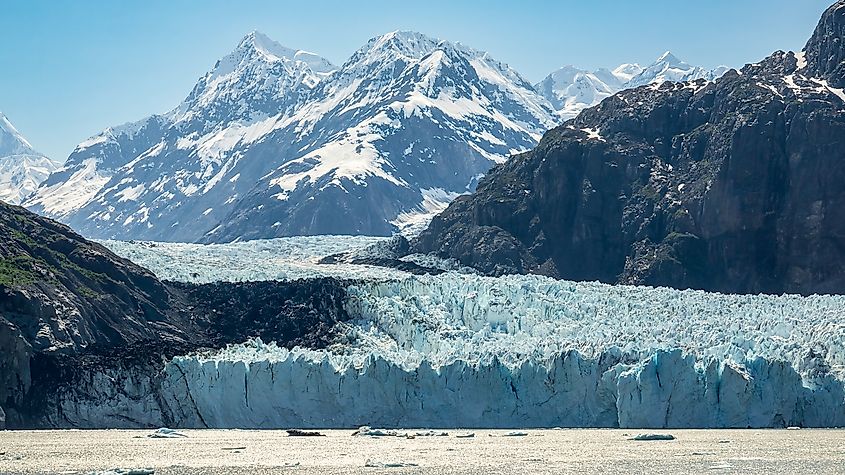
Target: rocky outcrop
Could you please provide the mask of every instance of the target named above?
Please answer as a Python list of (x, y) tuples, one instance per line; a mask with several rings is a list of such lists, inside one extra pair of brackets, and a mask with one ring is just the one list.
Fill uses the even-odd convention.
[(845, 2), (839, 0), (824, 13), (822, 19), (805, 49), (808, 74), (819, 78), (826, 79), (834, 86), (840, 88), (845, 87), (845, 42)]
[(834, 86), (843, 82), (843, 15), (845, 3), (840, 0), (826, 12), (803, 54), (777, 52), (762, 61), (728, 73), (717, 82), (667, 83), (622, 92), (546, 134), (537, 148), (498, 167), (483, 180), (474, 195), (459, 198), (414, 241), (411, 250), (455, 258), (488, 274), (534, 273), (569, 279), (693, 288), (736, 293), (845, 292), (845, 167), (845, 93)]
[[(0, 386), (0, 426), (14, 427), (73, 426), (86, 419), (79, 412), (102, 400), (98, 391), (107, 390), (110, 403), (139, 409), (138, 400), (156, 392), (138, 393), (137, 388), (154, 387), (165, 360), (205, 348), (216, 348), (258, 337), (286, 346), (301, 345), (319, 349), (332, 343), (338, 322), (349, 319), (343, 307), (347, 284), (333, 279), (304, 280), (291, 283), (267, 282), (194, 285), (161, 282), (147, 270), (115, 255), (100, 245), (86, 240), (65, 226), (17, 207), (0, 203)], [(114, 410), (122, 416), (98, 422), (110, 427), (136, 427), (147, 416)], [(117, 384), (128, 377), (132, 384)]]

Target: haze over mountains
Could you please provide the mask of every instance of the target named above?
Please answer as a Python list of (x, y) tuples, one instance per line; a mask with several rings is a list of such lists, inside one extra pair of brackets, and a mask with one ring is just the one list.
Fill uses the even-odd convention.
[(315, 54), (283, 47), (256, 31), (246, 36), (232, 53), (221, 59), (197, 84), (185, 100), (170, 112), (108, 129), (78, 145), (61, 170), (51, 176), (25, 204), (34, 211), (61, 220), (89, 237), (103, 238), (214, 242), (311, 234), (355, 234), (388, 235), (406, 226), (419, 226), (458, 195), (473, 191), (479, 177), (512, 154), (532, 148), (544, 132), (577, 110), (594, 104), (627, 84), (677, 78), (716, 76), (666, 55), (648, 68), (630, 64), (616, 70), (615, 81), (582, 87), (587, 74), (578, 74), (568, 84), (558, 71), (555, 81), (535, 88), (517, 72), (483, 52), (416, 33), (396, 31), (372, 39), (339, 67)]
[(34, 192), (37, 187), (53, 171), (57, 169), (59, 165), (35, 150), (4, 114), (0, 113), (0, 200), (13, 204), (19, 204), (23, 198)]

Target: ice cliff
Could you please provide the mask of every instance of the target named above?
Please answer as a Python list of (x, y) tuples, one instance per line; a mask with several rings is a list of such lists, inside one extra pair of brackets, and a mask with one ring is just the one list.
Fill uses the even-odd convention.
[[(353, 319), (339, 324), (337, 341), (327, 349), (285, 348), (255, 340), (220, 350), (173, 358), (156, 375), (112, 374), (91, 380), (63, 398), (57, 417), (76, 425), (166, 425), (178, 427), (354, 427), (365, 424), (392, 427), (762, 427), (845, 426), (845, 298), (836, 296), (742, 296), (656, 288), (568, 282), (537, 276), (484, 277), (450, 272), (436, 276), (412, 276), (396, 271), (379, 279), (361, 279), (347, 288), (346, 309)], [(242, 278), (236, 271), (228, 276), (235, 281)]]

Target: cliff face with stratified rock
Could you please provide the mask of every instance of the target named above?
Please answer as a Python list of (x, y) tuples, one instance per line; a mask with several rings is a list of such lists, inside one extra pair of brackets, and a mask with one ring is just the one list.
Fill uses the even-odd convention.
[(845, 147), (845, 62), (845, 2), (839, 1), (827, 10), (803, 53), (777, 52), (762, 61), (728, 73), (716, 82), (664, 83), (621, 92), (548, 133), (536, 148), (496, 168), (481, 182), (475, 194), (457, 199), (413, 244), (413, 250), (456, 258), (489, 274), (534, 273), (569, 279), (693, 288), (735, 293), (845, 293)]

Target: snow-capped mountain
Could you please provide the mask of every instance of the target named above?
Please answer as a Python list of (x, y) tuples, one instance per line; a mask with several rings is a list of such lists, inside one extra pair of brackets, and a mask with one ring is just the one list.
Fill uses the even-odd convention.
[(473, 190), (477, 180), (494, 164), (535, 145), (543, 132), (557, 122), (552, 106), (517, 72), (483, 52), (411, 32), (393, 32), (370, 40), (338, 69), (316, 54), (284, 48), (258, 32), (247, 35), (234, 52), (221, 59), (197, 84), (188, 97), (171, 112), (110, 129), (78, 145), (63, 169), (52, 175), (25, 205), (37, 212), (60, 219), (85, 234), (102, 238), (223, 241), (304, 234), (389, 234), (459, 194)]
[(44, 181), (52, 171), (58, 168), (57, 164), (45, 156), (33, 149), (31, 145), (16, 129), (5, 115), (0, 112), (0, 200), (13, 204), (18, 204), (27, 196), (34, 192), (40, 183)]
[(634, 63), (626, 63), (612, 70), (602, 68), (592, 72), (580, 69), (570, 65), (557, 69), (534, 87), (555, 107), (559, 116), (565, 120), (577, 116), (581, 111), (594, 105), (622, 90), (654, 83), (661, 83), (666, 81), (681, 82), (699, 79), (713, 80), (724, 74), (729, 68), (721, 67), (711, 70), (689, 65), (667, 51), (646, 68)]
[[(187, 239), (217, 224), (218, 214), (204, 213), (210, 203), (226, 201), (241, 175), (244, 183), (255, 182), (269, 165), (246, 160), (241, 151), (262, 135), (261, 125), (293, 109), (334, 67), (330, 62), (312, 53), (282, 47), (260, 33), (254, 32), (246, 36), (234, 51), (218, 61), (210, 71), (200, 79), (187, 98), (170, 112), (108, 129), (78, 145), (62, 169), (53, 174), (25, 205), (38, 212), (60, 219), (88, 234), (130, 237), (136, 235), (160, 239), (177, 238)], [(227, 173), (237, 167), (239, 172)]]
[(625, 88), (631, 88), (654, 83), (662, 83), (667, 81), (674, 82), (683, 82), (701, 79), (711, 81), (722, 76), (729, 68), (725, 66), (721, 66), (712, 70), (708, 70), (697, 66), (692, 66), (676, 57), (672, 53), (667, 51), (657, 59), (654, 63), (632, 78), (625, 86)]

